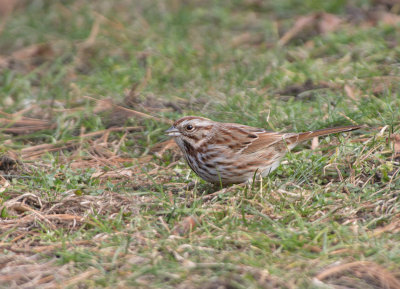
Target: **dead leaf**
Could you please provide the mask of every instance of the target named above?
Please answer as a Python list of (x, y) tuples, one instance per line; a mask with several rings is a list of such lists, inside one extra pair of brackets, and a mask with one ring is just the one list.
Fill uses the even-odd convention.
[(10, 186), (10, 183), (2, 176), (0, 176), (0, 193), (4, 192), (6, 189), (6, 188)]
[(356, 97), (361, 95), (361, 92), (355, 88), (351, 86), (346, 84), (344, 87), (344, 90), (347, 96), (351, 99), (355, 101), (358, 101), (358, 97)]
[(198, 224), (198, 220), (193, 216), (188, 216), (180, 222), (172, 229), (172, 233), (176, 235), (181, 235), (179, 236), (185, 235), (192, 231), (197, 224)]
[(318, 23), (317, 21), (318, 30), (320, 34), (324, 34), (329, 33), (335, 31), (342, 22), (342, 19), (337, 16), (333, 14), (325, 13), (320, 13), (318, 18), (317, 19)]
[(279, 46), (283, 46), (287, 44), (292, 38), (307, 27), (311, 26), (315, 19), (315, 14), (310, 14), (312, 15), (302, 16), (296, 20), (296, 21), (292, 28), (290, 29), (279, 39), (278, 44)]
[(50, 44), (44, 43), (40, 43), (38, 44), (34, 44), (23, 48), (14, 52), (11, 56), (16, 59), (21, 60), (23, 60), (35, 57), (52, 55), (52, 48)]
[(317, 12), (319, 13), (314, 13), (304, 16), (299, 17), (294, 24), (292, 28), (287, 31), (281, 38), (278, 42), (278, 45), (283, 46), (290, 42), (293, 38), (298, 37), (299, 33), (314, 34), (312, 33), (320, 35), (328, 33), (337, 30), (339, 26), (343, 20), (339, 17), (333, 14), (322, 12)]
[(8, 67), (12, 64), (14, 66), (19, 65), (26, 69), (31, 70), (45, 61), (53, 58), (55, 54), (51, 45), (47, 43), (38, 43), (40, 44), (35, 44), (25, 47), (14, 52), (9, 56), (0, 56), (0, 68)]

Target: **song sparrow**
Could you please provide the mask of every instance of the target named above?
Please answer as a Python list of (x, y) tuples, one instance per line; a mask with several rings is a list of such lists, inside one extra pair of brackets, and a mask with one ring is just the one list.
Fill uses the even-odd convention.
[(187, 116), (178, 120), (166, 132), (169, 136), (173, 136), (177, 144), (181, 150), (188, 164), (195, 173), (208, 182), (216, 184), (226, 184), (241, 183), (252, 180), (255, 173), (264, 177), (278, 167), (281, 159), (288, 149), (295, 147), (298, 143), (314, 137), (360, 129), (360, 125), (337, 127), (299, 133), (280, 133), (234, 123), (220, 123), (205, 118), (193, 116)]

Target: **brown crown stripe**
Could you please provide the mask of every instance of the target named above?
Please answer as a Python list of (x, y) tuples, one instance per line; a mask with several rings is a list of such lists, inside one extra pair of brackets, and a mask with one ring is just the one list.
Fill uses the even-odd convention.
[(196, 119), (201, 120), (208, 120), (208, 119), (200, 117), (192, 116), (186, 116), (188, 117), (184, 117), (178, 120), (174, 123), (174, 126), (176, 126), (184, 121), (192, 120)]

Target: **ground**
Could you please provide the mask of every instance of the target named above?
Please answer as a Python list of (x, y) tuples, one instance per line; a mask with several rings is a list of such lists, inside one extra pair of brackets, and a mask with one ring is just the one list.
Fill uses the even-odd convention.
[[(302, 1), (293, 0), (273, 1), (242, 0), (228, 1), (166, 0), (120, 1), (10, 1), (0, 2), (0, 251), (0, 288), (348, 288), (400, 288), (400, 67), (400, 5), (396, 0)], [(261, 181), (251, 185), (215, 186), (202, 181), (187, 166), (175, 144), (163, 133), (173, 121), (185, 115), (199, 115), (219, 121), (236, 122), (282, 132), (297, 132), (342, 125), (361, 124), (366, 126), (358, 131), (328, 136), (302, 144), (287, 154), (279, 168)]]

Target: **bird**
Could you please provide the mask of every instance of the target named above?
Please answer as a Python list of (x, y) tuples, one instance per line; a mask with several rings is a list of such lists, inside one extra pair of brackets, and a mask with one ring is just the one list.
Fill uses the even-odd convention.
[(190, 168), (200, 177), (209, 183), (226, 185), (250, 182), (257, 176), (265, 177), (277, 168), (286, 152), (302, 142), (312, 138), (331, 134), (356, 130), (362, 127), (361, 125), (354, 125), (328, 128), (298, 133), (281, 133), (236, 123), (226, 123), (214, 121), (203, 117), (193, 116), (186, 116), (179, 119), (166, 131), (167, 135), (173, 137)]

